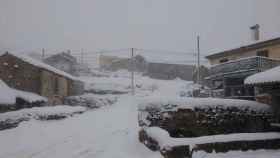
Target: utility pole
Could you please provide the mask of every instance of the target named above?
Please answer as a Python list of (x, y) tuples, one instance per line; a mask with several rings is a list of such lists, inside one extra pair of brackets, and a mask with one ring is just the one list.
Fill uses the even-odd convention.
[(41, 55), (42, 59), (42, 61), (45, 57), (45, 50), (46, 49), (42, 48), (42, 57)]
[(134, 83), (135, 85), (134, 80), (134, 48), (131, 48), (131, 88), (132, 92), (131, 90), (132, 95), (135, 95), (135, 88)]
[(200, 36), (197, 36), (197, 84), (200, 84)]
[(84, 56), (83, 58), (84, 53), (82, 52), (84, 52), (82, 48), (81, 51), (81, 64), (82, 64), (85, 62), (83, 61), (84, 59), (83, 60)]

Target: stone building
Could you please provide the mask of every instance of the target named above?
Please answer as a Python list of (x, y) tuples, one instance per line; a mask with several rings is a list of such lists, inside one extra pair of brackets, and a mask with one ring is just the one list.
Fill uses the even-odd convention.
[(132, 60), (129, 58), (124, 58), (113, 56), (100, 55), (99, 60), (99, 62), (100, 68), (105, 70), (116, 71), (124, 69), (127, 70), (132, 70), (132, 67), (134, 71), (141, 72), (145, 72), (147, 68), (147, 63), (144, 57), (140, 55), (136, 55), (133, 59), (133, 63), (132, 65)]
[(70, 54), (70, 52), (64, 53), (66, 52), (62, 52), (51, 56), (45, 59), (44, 58), (44, 62), (58, 69), (68, 73), (75, 76), (79, 76), (78, 75), (77, 69), (78, 65), (77, 59)]
[(258, 42), (238, 48), (221, 52), (216, 53), (206, 57), (209, 61), (211, 65), (209, 76), (206, 78), (209, 82), (212, 90), (212, 94), (214, 97), (235, 98), (250, 99), (254, 99), (254, 88), (250, 87), (244, 85), (245, 78), (256, 73), (261, 72), (279, 65), (280, 63), (280, 38), (276, 38), (270, 40)]
[(69, 74), (44, 63), (38, 60), (36, 60), (27, 56), (13, 53), (6, 52), (0, 56), (0, 78), (11, 87), (17, 89), (21, 90), (35, 93), (48, 98), (50, 103), (57, 104), (62, 103), (64, 97), (73, 95), (77, 95), (83, 93), (83, 83), (76, 78)]

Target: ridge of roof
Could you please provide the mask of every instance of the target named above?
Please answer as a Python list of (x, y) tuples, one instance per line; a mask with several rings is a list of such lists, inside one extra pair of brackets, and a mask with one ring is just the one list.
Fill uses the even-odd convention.
[(226, 54), (235, 53), (241, 53), (243, 52), (252, 50), (275, 45), (280, 44), (280, 37), (276, 37), (278, 38), (269, 39), (269, 40), (260, 41), (250, 44), (246, 45), (236, 48), (223, 51), (206, 56), (207, 59), (209, 59), (221, 56)]

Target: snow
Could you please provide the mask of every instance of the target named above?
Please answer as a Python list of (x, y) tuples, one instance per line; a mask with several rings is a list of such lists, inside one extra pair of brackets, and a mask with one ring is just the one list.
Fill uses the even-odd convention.
[(206, 153), (202, 151), (196, 152), (193, 154), (193, 158), (278, 158), (280, 157), (280, 153), (279, 150), (258, 150), (256, 151), (245, 151), (247, 152), (241, 151), (232, 151), (225, 153), (211, 153), (213, 154)]
[(77, 80), (79, 79), (63, 71), (57, 69), (47, 64), (46, 64), (39, 60), (37, 60), (26, 55), (22, 54), (13, 53), (9, 52), (9, 54), (18, 58), (22, 60), (23, 60), (23, 61), (35, 66), (49, 71), (54, 73), (65, 77), (72, 80)]
[(268, 111), (271, 109), (268, 105), (252, 101), (233, 99), (229, 99), (209, 98), (191, 98), (183, 97), (185, 98), (179, 97), (161, 97), (155, 96), (157, 97), (148, 97), (144, 99), (140, 99), (138, 100), (138, 104), (139, 110), (145, 110), (148, 108), (154, 108), (161, 109), (167, 106), (171, 106), (173, 107), (169, 110), (173, 110), (175, 111), (180, 108), (181, 109), (193, 109), (197, 107), (200, 108), (209, 108), (222, 107), (220, 108), (235, 107), (241, 109), (248, 109), (254, 111)]
[(270, 69), (266, 71), (255, 74), (246, 78), (245, 80), (245, 84), (254, 84), (265, 83), (280, 82), (280, 66), (277, 66), (277, 67)]
[[(135, 80), (136, 94), (139, 95), (151, 95), (151, 94), (159, 96), (173, 96), (188, 95), (190, 96), (191, 94), (190, 90), (195, 87), (192, 81), (185, 81), (180, 79), (168, 80), (163, 80), (153, 79), (146, 76), (142, 76), (142, 74), (140, 73), (135, 73)], [(131, 91), (131, 73), (127, 71), (123, 70), (108, 74), (104, 73), (103, 76), (105, 77), (80, 77), (80, 81), (81, 79), (85, 84), (86, 90), (92, 90), (90, 89), (101, 90), (111, 90), (115, 91), (126, 92), (126, 93)]]
[[(136, 95), (132, 97), (130, 94), (119, 95), (117, 101), (111, 106), (107, 106), (85, 112), (81, 115), (76, 115), (63, 120), (55, 121), (40, 121), (32, 119), (29, 121), (23, 122), (17, 127), (12, 129), (0, 131), (0, 158), (26, 158), (30, 157), (37, 158), (93, 158), (162, 158), (161, 153), (151, 151), (138, 141), (138, 133), (140, 129), (137, 122), (138, 109), (137, 105), (139, 100), (145, 99), (148, 100), (157, 96), (164, 98), (167, 96), (180, 97), (182, 92), (188, 92), (191, 88), (195, 87), (191, 82), (183, 81), (178, 79), (168, 81), (151, 79), (147, 77), (142, 77), (136, 73)], [(108, 75), (101, 77), (84, 77), (83, 79), (87, 82), (87, 86), (100, 83), (103, 83), (101, 87), (107, 83), (114, 88), (114, 83), (123, 88), (130, 87), (129, 73), (125, 72), (117, 72), (116, 74)], [(280, 151), (271, 152), (265, 151), (266, 155), (262, 157), (275, 158), (268, 156), (273, 155), (280, 154)], [(43, 110), (35, 109), (32, 113), (34, 116)], [(159, 136), (162, 137), (167, 137), (168, 133), (162, 131)], [(82, 97), (91, 97), (91, 95), (87, 94)], [(46, 107), (50, 110), (57, 107)], [(67, 111), (62, 107), (61, 112)], [(104, 95), (105, 98), (113, 95)], [(48, 114), (53, 112), (44, 112)], [(247, 155), (242, 153), (238, 155)], [(209, 156), (215, 157), (215, 154)], [(154, 130), (159, 130), (155, 128)]]
[(0, 104), (3, 105), (10, 105), (15, 104), (16, 100), (16, 96), (13, 90), (8, 87), (1, 79), (0, 81)]
[(13, 120), (26, 119), (37, 118), (41, 116), (56, 115), (65, 115), (72, 114), (78, 112), (82, 112), (86, 111), (86, 107), (76, 106), (75, 107), (63, 105), (57, 105), (59, 106), (51, 107), (52, 106), (46, 107), (38, 107), (30, 108), (14, 111), (2, 113), (0, 113), (0, 122), (4, 122), (8, 120), (10, 121)]
[(138, 132), (139, 128), (137, 124), (137, 108), (133, 103), (133, 98), (127, 95), (121, 97), (120, 101), (111, 107), (107, 107), (87, 112), (83, 114), (63, 120), (46, 122), (36, 121), (30, 121), (22, 123), (19, 127), (10, 130), (0, 131), (0, 158), (24, 158), (26, 157), (43, 158), (49, 157), (54, 158), (113, 158), (161, 158), (160, 153), (151, 151), (138, 141)]
[(191, 138), (172, 138), (170, 137), (168, 132), (158, 127), (152, 127), (145, 129), (146, 133), (152, 138), (159, 143), (160, 147), (163, 148), (168, 148), (172, 147), (179, 146), (189, 145), (191, 149), (196, 145), (202, 144), (215, 143), (227, 142), (242, 141), (246, 141), (265, 140), (280, 139), (280, 133), (271, 132), (263, 133), (240, 133), (224, 135), (218, 135), (206, 136)]
[(1, 80), (0, 81), (0, 104), (3, 105), (14, 105), (16, 102), (16, 98), (20, 98), (30, 103), (37, 102), (42, 102), (40, 101), (47, 102), (47, 99), (44, 97), (38, 95), (34, 93), (22, 91), (20, 90), (13, 89), (7, 86), (6, 83)]

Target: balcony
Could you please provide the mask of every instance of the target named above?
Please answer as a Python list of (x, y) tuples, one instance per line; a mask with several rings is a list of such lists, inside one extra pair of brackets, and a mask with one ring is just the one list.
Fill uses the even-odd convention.
[(232, 61), (212, 66), (210, 69), (210, 74), (213, 74), (207, 78), (215, 78), (231, 76), (238, 75), (243, 75), (245, 76), (256, 73), (257, 72), (265, 71), (266, 70), (274, 67), (280, 65), (280, 60), (270, 59), (270, 58), (254, 56), (254, 57), (245, 58)]

